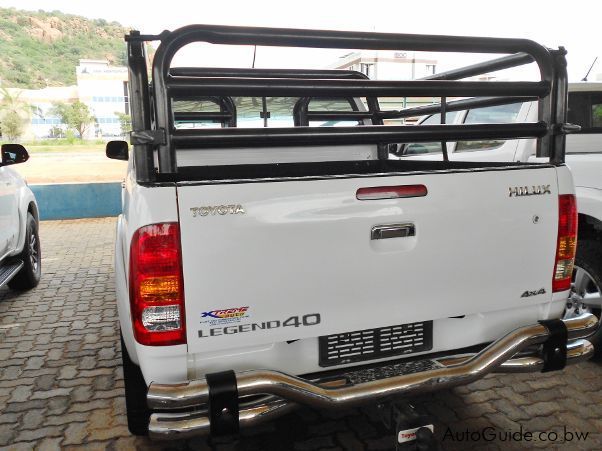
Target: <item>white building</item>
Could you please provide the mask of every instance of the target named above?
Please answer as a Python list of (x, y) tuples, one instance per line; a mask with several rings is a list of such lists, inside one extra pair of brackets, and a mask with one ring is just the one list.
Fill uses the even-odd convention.
[(77, 86), (71, 86), (67, 87), (49, 87), (37, 90), (8, 89), (17, 95), (20, 91), (19, 98), (31, 106), (31, 113), (30, 122), (25, 129), (24, 138), (29, 139), (51, 137), (56, 136), (56, 132), (65, 128), (60, 119), (52, 114), (52, 109), (55, 104), (66, 102), (75, 102), (78, 98)]
[(96, 121), (94, 128), (90, 129), (90, 136), (119, 136), (121, 132), (119, 119), (116, 113), (129, 114), (128, 81), (128, 71), (126, 67), (110, 66), (107, 60), (82, 60), (76, 70), (79, 100), (88, 106)]
[[(359, 51), (346, 54), (328, 67), (335, 69), (354, 70), (364, 74), (373, 80), (410, 80), (419, 79), (436, 73), (437, 60), (428, 58), (420, 52), (388, 51)], [(439, 98), (387, 97), (378, 99), (381, 110), (394, 110), (431, 103), (438, 102)], [(397, 120), (384, 122), (400, 122)]]
[(338, 61), (332, 64), (330, 68), (337, 69), (355, 70), (363, 73), (371, 79), (378, 80), (410, 80), (417, 79), (434, 74), (436, 70), (437, 60), (429, 59), (423, 56), (418, 52), (382, 51), (360, 51), (350, 53), (340, 57)]
[(65, 87), (49, 87), (35, 90), (15, 88), (7, 88), (11, 95), (18, 95), (21, 100), (31, 106), (30, 120), (26, 126), (22, 138), (26, 140), (57, 137), (57, 132), (66, 130), (66, 126), (52, 111), (53, 106), (58, 103), (71, 103), (78, 100), (87, 105), (95, 119), (94, 123), (90, 124), (84, 138), (107, 137), (121, 136), (120, 122), (116, 113), (129, 114), (128, 81), (128, 72), (126, 67), (110, 66), (107, 60), (87, 60), (81, 59), (76, 69), (77, 85)]

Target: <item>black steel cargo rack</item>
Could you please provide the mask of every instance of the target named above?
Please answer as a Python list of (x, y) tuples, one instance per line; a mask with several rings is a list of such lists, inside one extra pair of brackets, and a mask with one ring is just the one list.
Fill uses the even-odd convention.
[[(134, 30), (127, 36), (130, 100), (133, 130), (131, 138), (137, 182), (143, 183), (165, 180), (178, 172), (176, 150), (190, 148), (253, 147), (365, 144), (379, 145), (379, 159), (388, 159), (387, 144), (423, 141), (441, 141), (443, 159), (448, 160), (444, 142), (459, 140), (537, 138), (537, 157), (548, 157), (553, 164), (563, 164), (565, 133), (570, 129), (566, 125), (567, 83), (565, 49), (552, 50), (526, 39), (376, 33), (202, 25), (191, 25), (171, 32), (165, 31), (158, 35), (142, 35)], [(417, 80), (403, 81), (371, 81), (358, 72), (333, 70), (212, 69), (204, 68), (171, 68), (172, 59), (181, 48), (196, 41), (217, 44), (350, 49), (453, 52), (509, 54), (503, 57)], [(235, 129), (235, 108), (229, 96), (287, 96), (300, 98), (294, 110), (295, 127)], [(539, 102), (539, 120), (532, 123), (445, 125), (445, 112), (449, 111), (534, 100)], [(465, 78), (526, 64), (535, 62), (539, 69), (540, 81), (461, 81)], [(307, 109), (311, 97), (366, 98), (367, 111), (312, 112)], [(380, 111), (378, 97), (428, 96), (441, 98), (437, 104), (394, 111)], [(215, 113), (173, 113), (173, 100), (212, 98), (221, 110)], [(383, 125), (383, 119), (401, 118), (441, 112), (441, 125)], [(309, 120), (350, 119), (369, 119), (371, 124), (358, 127), (308, 127)], [(202, 119), (222, 122), (222, 128), (181, 130), (175, 128), (175, 121), (184, 119)], [(148, 78), (146, 42), (160, 40), (152, 65), (152, 85)], [(448, 97), (470, 97), (464, 100), (448, 101)]]

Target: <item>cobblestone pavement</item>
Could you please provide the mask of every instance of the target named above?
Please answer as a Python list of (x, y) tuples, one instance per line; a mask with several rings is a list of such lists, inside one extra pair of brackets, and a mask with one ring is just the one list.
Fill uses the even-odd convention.
[[(31, 292), (20, 294), (0, 288), (0, 449), (181, 449), (211, 449), (204, 439), (162, 445), (129, 435), (126, 425), (116, 310), (113, 289), (112, 260), (114, 232), (114, 218), (89, 220), (45, 222), (40, 226), (43, 251), (43, 277), (40, 286)], [(444, 440), (443, 449), (511, 449), (550, 448), (554, 445), (562, 449), (602, 449), (602, 368), (591, 362), (558, 373), (493, 376), (469, 385), (414, 399), (415, 404), (427, 410), (434, 418), (440, 435), (449, 427), (452, 432), (477, 431), (489, 426), (497, 432), (538, 431), (557, 432), (558, 441), (516, 442), (500, 441), (474, 443)], [(369, 410), (350, 410), (327, 415), (304, 409), (257, 429), (245, 432), (236, 444), (216, 445), (216, 449), (283, 450), (380, 450), (391, 449), (393, 437)], [(562, 443), (564, 426), (570, 432), (589, 432), (587, 440)]]

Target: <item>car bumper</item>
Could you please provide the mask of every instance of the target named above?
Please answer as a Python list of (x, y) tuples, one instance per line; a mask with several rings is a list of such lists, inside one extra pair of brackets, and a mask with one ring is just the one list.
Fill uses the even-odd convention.
[[(385, 362), (375, 369), (347, 369), (325, 379), (306, 379), (276, 371), (264, 370), (252, 370), (233, 373), (239, 411), (236, 419), (240, 427), (252, 426), (286, 413), (299, 404), (322, 408), (348, 407), (441, 389), (472, 382), (492, 372), (538, 372), (547, 367), (546, 356), (542, 352), (543, 345), (553, 339), (551, 329), (539, 323), (518, 328), (495, 341), (479, 352), (475, 353), (397, 363)], [(210, 384), (203, 378), (180, 384), (150, 384), (147, 397), (148, 404), (151, 409), (164, 411), (150, 415), (149, 434), (152, 439), (179, 439), (208, 434), (212, 431), (211, 418), (216, 418), (215, 413), (208, 410), (210, 398)], [(593, 353), (593, 347), (586, 339), (598, 329), (598, 318), (588, 313), (572, 319), (560, 320), (566, 328), (566, 364), (573, 364), (589, 359)], [(254, 396), (253, 401), (244, 403), (249, 396)], [(195, 410), (188, 413), (184, 409)]]

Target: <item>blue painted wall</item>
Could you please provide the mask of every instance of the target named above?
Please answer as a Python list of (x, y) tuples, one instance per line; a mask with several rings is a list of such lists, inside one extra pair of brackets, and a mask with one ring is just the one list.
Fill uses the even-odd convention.
[(115, 216), (121, 213), (121, 183), (110, 182), (112, 183), (74, 183), (43, 185), (30, 185), (39, 206), (41, 220), (70, 219)]

